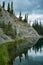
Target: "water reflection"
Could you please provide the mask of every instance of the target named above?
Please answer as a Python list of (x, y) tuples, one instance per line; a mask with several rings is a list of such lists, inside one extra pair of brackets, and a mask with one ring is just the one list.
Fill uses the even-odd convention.
[(31, 49), (27, 51), (27, 50), (22, 54), (21, 54), (17, 57), (16, 58), (14, 62), (13, 60), (13, 65), (43, 65), (43, 39), (41, 39), (37, 42), (38, 43), (34, 45)]
[(19, 55), (20, 63), (21, 61), (22, 54)]
[(32, 49), (36, 51), (35, 52), (36, 54), (39, 50), (40, 48), (40, 53), (42, 51), (43, 43), (43, 39), (39, 39), (39, 40), (35, 46), (34, 45)]

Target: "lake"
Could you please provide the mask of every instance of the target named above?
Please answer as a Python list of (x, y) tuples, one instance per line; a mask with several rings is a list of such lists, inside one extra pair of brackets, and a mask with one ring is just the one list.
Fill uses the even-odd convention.
[(43, 39), (39, 39), (37, 43), (31, 48), (25, 51), (24, 53), (20, 54), (20, 56), (18, 56), (14, 59), (13, 64), (14, 65), (43, 65)]

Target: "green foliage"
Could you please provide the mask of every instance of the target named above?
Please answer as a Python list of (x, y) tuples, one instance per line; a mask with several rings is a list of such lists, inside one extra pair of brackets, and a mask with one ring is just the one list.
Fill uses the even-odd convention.
[(22, 38), (24, 39), (16, 39), (13, 41), (8, 42), (1, 44), (0, 45), (0, 65), (10, 65), (7, 63), (11, 62), (10, 63), (12, 62), (10, 60), (15, 58), (15, 55), (13, 55), (18, 53), (19, 52), (16, 53), (17, 49), (17, 45), (21, 44), (26, 42), (26, 38)]
[(9, 2), (8, 4), (7, 11), (12, 14), (13, 14), (13, 2), (11, 2), (11, 7)]
[(15, 39), (17, 35), (17, 33), (16, 26), (14, 31), (15, 31), (14, 35), (15, 33)]
[(2, 7), (5, 8), (5, 1), (3, 1), (3, 3)]
[(10, 3), (8, 3), (7, 11), (10, 12)]
[(3, 20), (2, 24), (0, 21), (0, 28), (2, 28), (5, 34), (9, 36), (14, 39), (16, 38), (17, 33), (16, 28), (14, 29), (13, 30), (12, 25), (9, 20), (8, 24), (5, 24)]
[(3, 20), (2, 26), (0, 23), (1, 26), (0, 27), (4, 29), (5, 28), (5, 24)]
[(0, 8), (0, 13), (2, 10), (0, 6)]
[(28, 16), (29, 15), (25, 14), (25, 17), (23, 21), (24, 22), (28, 23), (27, 22)]
[(27, 17), (25, 13), (24, 23), (25, 21), (27, 24)]
[(36, 22), (32, 24), (34, 25), (32, 25), (34, 29), (39, 33), (37, 34), (43, 35), (43, 27), (40, 21), (40, 24), (38, 24), (38, 21), (34, 21)]
[(22, 21), (21, 11), (20, 10), (19, 20)]
[(6, 45), (0, 45), (0, 65), (7, 65), (7, 64), (9, 60), (8, 52), (6, 47), (4, 46)]
[(13, 2), (11, 2), (11, 14), (13, 14)]
[(8, 30), (12, 30), (12, 25), (9, 20), (8, 25)]

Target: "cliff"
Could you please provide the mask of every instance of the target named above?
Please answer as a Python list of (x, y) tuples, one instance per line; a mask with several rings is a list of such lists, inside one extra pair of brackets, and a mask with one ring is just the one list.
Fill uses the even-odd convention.
[[(14, 29), (16, 28), (17, 36), (16, 36), (17, 38), (23, 38), (23, 37), (26, 37), (27, 38), (27, 37), (35, 37), (35, 38), (39, 38), (39, 36), (38, 33), (29, 24), (22, 21), (19, 21), (19, 19), (16, 16), (9, 13), (4, 9), (0, 5), (0, 23), (3, 23), (4, 22), (5, 24), (8, 24), (9, 21), (10, 21), (10, 23), (12, 24), (12, 27)], [(7, 36), (8, 39), (10, 38), (11, 39), (11, 37), (5, 34)], [(4, 31), (2, 32), (3, 33), (3, 32), (5, 33)], [(3, 43), (4, 40), (2, 42)], [(3, 29), (1, 28), (3, 30)], [(2, 35), (0, 34), (0, 35)], [(0, 39), (2, 39), (0, 38)], [(1, 30), (0, 30), (1, 31)], [(1, 32), (0, 32), (1, 33)], [(12, 34), (13, 34), (13, 33)], [(4, 36), (5, 37), (5, 36)], [(6, 41), (7, 41), (7, 40)], [(1, 41), (0, 41), (1, 42)]]

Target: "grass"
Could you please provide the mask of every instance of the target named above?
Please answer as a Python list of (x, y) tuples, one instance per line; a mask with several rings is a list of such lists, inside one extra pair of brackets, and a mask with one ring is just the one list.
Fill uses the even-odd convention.
[(5, 45), (0, 45), (0, 65), (7, 65), (9, 60), (9, 57), (7, 49)]
[(26, 38), (22, 38), (24, 39), (16, 39), (13, 41), (8, 42), (1, 44), (0, 45), (0, 65), (8, 65), (8, 62), (11, 60), (9, 59), (13, 57), (15, 52), (14, 52), (17, 45), (18, 43), (18, 45), (22, 43), (26, 42)]

